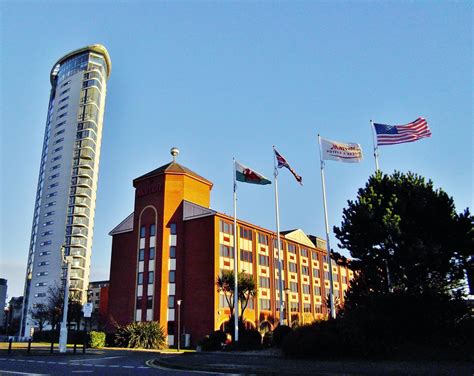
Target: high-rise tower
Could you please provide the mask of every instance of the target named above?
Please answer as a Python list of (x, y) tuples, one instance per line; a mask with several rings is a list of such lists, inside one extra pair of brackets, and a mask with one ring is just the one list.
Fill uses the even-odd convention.
[(61, 284), (63, 265), (63, 254), (73, 256), (70, 290), (76, 293), (81, 300), (85, 302), (89, 281), (91, 250), (93, 234), (95, 205), (98, 177), (100, 151), (107, 82), (111, 69), (110, 57), (105, 47), (101, 45), (93, 45), (73, 51), (55, 62), (50, 74), (51, 88), (40, 166), (27, 266), (22, 317), (21, 334), (28, 336), (35, 324), (31, 314), (35, 307), (47, 299), (48, 288)]

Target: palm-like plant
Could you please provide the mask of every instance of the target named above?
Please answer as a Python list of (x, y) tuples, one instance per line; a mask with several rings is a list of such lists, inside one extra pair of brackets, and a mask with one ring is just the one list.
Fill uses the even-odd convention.
[[(240, 271), (238, 275), (238, 290), (239, 300), (241, 307), (241, 312), (240, 317), (243, 317), (243, 315), (250, 299), (256, 296), (258, 290), (253, 276)], [(217, 279), (216, 284), (218, 292), (223, 292), (225, 298), (230, 310), (230, 317), (234, 317), (234, 302), (235, 280), (233, 271), (223, 271), (221, 275)]]
[(132, 348), (161, 349), (166, 347), (166, 340), (164, 332), (159, 323), (155, 321), (151, 321), (147, 322), (135, 322), (123, 327), (118, 327), (117, 331), (115, 334), (115, 340), (118, 345), (122, 347)]

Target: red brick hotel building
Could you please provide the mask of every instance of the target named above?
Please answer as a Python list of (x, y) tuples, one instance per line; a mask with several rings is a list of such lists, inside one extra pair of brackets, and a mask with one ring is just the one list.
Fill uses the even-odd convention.
[[(113, 237), (109, 295), (109, 319), (122, 325), (137, 321), (159, 321), (167, 332), (169, 346), (176, 345), (178, 300), (182, 300), (180, 311), (181, 333), (189, 333), (193, 344), (206, 335), (219, 328), (228, 320), (229, 312), (224, 298), (216, 291), (216, 279), (222, 270), (233, 270), (233, 218), (210, 209), (210, 194), (213, 183), (175, 162), (171, 162), (134, 180), (135, 196), (134, 211), (109, 233)], [(289, 309), (291, 313), (291, 322), (310, 322), (315, 319), (327, 317), (328, 311), (325, 297), (329, 294), (329, 271), (324, 241), (314, 236), (307, 236), (300, 229), (280, 233), (283, 246), (283, 270), (285, 311)], [(247, 324), (259, 329), (275, 328), (279, 320), (278, 264), (275, 232), (243, 221), (238, 220), (238, 231), (239, 269), (253, 275), (258, 287), (258, 295), (250, 302), (245, 312)], [(333, 263), (334, 291), (341, 304), (353, 273), (345, 267)]]

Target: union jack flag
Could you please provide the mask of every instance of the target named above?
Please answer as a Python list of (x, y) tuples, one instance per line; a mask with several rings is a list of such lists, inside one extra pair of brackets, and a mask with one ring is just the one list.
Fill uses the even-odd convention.
[(284, 167), (288, 169), (293, 175), (297, 181), (301, 185), (303, 185), (302, 181), (302, 177), (298, 175), (295, 171), (289, 164), (285, 158), (274, 148), (274, 150), (277, 162), (277, 166), (278, 168), (282, 168)]

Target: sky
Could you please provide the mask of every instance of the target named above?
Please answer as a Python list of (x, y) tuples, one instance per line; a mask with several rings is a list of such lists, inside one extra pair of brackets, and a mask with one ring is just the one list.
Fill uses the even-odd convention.
[[(97, 42), (107, 47), (113, 64), (107, 89), (92, 256), (91, 280), (109, 279), (111, 238), (107, 233), (133, 211), (133, 179), (170, 161), (170, 147), (177, 146), (181, 152), (177, 161), (213, 182), (211, 208), (232, 215), (232, 157), (270, 178), (273, 171), (273, 144), (303, 178), (302, 188), (287, 171), (282, 170), (279, 179), (281, 230), (300, 228), (306, 233), (325, 237), (325, 232), (317, 134), (332, 140), (361, 143), (365, 159), (357, 165), (328, 161), (325, 170), (330, 228), (341, 223), (343, 210), (375, 170), (370, 119), (387, 124), (405, 124), (423, 115), (428, 121), (433, 137), (408, 144), (381, 147), (379, 165), (384, 173), (413, 171), (428, 178), (454, 198), (458, 213), (473, 204), (473, 8), (470, 2), (391, 1), (285, 2), (226, 1), (222, 2), (96, 1), (4, 1), (0, 2), (1, 19), (0, 156), (0, 278), (8, 279), (8, 297), (22, 295), (38, 173), (50, 89), (49, 74), (52, 65), (68, 52)], [(275, 230), (274, 186), (238, 185), (238, 218)], [(331, 233), (331, 246), (337, 249), (337, 241)]]

